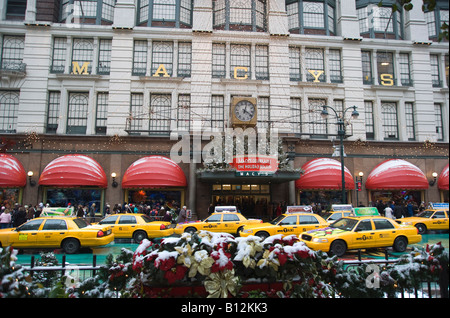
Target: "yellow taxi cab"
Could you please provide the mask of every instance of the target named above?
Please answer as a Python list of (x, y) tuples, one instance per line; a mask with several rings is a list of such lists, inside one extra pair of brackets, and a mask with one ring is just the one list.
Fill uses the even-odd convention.
[(321, 250), (325, 252), (330, 252), (340, 257), (345, 254), (347, 250), (386, 247), (392, 246), (396, 252), (404, 252), (409, 244), (414, 244), (420, 242), (422, 237), (414, 226), (399, 225), (392, 219), (380, 216), (366, 216), (362, 217), (345, 217), (333, 223), (328, 227), (320, 229), (308, 231), (301, 234), (300, 239), (310, 248), (314, 250)]
[(241, 237), (246, 237), (252, 235), (257, 236), (264, 239), (270, 236), (279, 234), (286, 235), (298, 235), (303, 232), (328, 226), (327, 222), (323, 218), (316, 214), (309, 212), (296, 212), (292, 213), (286, 213), (279, 216), (270, 222), (260, 224), (246, 225), (240, 234)]
[(0, 230), (0, 247), (9, 246), (16, 248), (62, 248), (66, 254), (70, 254), (77, 253), (81, 247), (94, 247), (106, 245), (110, 243), (114, 240), (114, 236), (110, 227), (106, 226), (90, 225), (85, 219), (81, 218), (62, 216), (64, 217), (42, 217), (33, 219), (16, 228), (4, 229)]
[(419, 234), (425, 234), (429, 230), (449, 230), (449, 212), (448, 208), (446, 209), (430, 209), (420, 212), (417, 216), (398, 219), (396, 221), (397, 223), (407, 225), (411, 225), (415, 226), (418, 230)]
[(173, 229), (170, 227), (171, 223), (162, 221), (154, 221), (145, 214), (133, 214), (116, 214), (106, 217), (97, 224), (111, 226), (115, 238), (132, 238), (136, 243), (140, 243), (143, 239), (165, 237), (173, 234)]
[(337, 220), (343, 217), (350, 216), (354, 215), (352, 209), (352, 205), (332, 205), (332, 207), (330, 211), (325, 213), (322, 217), (328, 222), (326, 223), (332, 223)]
[(245, 225), (257, 223), (262, 223), (262, 220), (258, 219), (248, 219), (240, 213), (236, 212), (219, 212), (215, 213), (212, 213), (209, 217), (202, 221), (192, 222), (179, 223), (174, 230), (175, 234), (181, 234), (185, 232), (194, 233), (200, 230), (204, 230), (214, 232), (223, 232), (238, 235), (240, 234), (244, 226)]

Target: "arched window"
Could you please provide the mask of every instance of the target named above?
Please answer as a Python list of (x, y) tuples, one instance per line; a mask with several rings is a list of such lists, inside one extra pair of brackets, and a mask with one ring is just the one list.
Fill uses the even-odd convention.
[(368, 38), (403, 39), (403, 16), (401, 11), (392, 12), (392, 3), (395, 1), (389, 0), (382, 1), (387, 6), (378, 6), (379, 1), (375, 0), (357, 0), (356, 5), (360, 31), (361, 36)]
[(95, 24), (99, 25), (106, 24), (112, 24), (114, 16), (114, 8), (116, 4), (116, 0), (61, 0), (61, 9), (60, 20), (61, 22), (65, 21), (66, 24)]
[(286, 8), (288, 19), (289, 30), (291, 33), (302, 34), (335, 35), (335, 0), (286, 0)]
[(267, 21), (266, 16), (267, 12), (266, 7), (267, 0), (213, 0), (214, 19), (213, 19), (214, 29), (223, 30), (229, 30), (261, 32), (265, 32), (267, 29)]
[(168, 27), (177, 28), (192, 28), (192, 20), (193, 0), (138, 0), (137, 21), (138, 26)]

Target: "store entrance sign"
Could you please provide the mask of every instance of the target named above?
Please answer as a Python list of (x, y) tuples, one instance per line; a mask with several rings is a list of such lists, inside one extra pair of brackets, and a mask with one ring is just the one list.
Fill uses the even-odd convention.
[(240, 155), (233, 158), (232, 166), (236, 169), (237, 172), (264, 172), (273, 173), (277, 171), (278, 167), (278, 158), (274, 156), (258, 155)]

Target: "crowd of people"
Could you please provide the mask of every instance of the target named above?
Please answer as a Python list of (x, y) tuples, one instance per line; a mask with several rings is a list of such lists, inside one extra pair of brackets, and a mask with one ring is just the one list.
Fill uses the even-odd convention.
[(21, 225), (29, 220), (40, 216), (41, 212), (44, 207), (45, 206), (41, 203), (37, 205), (33, 205), (31, 204), (22, 206), (15, 202), (13, 209), (6, 206), (1, 206), (0, 217), (0, 229), (10, 228), (13, 227), (17, 227)]
[[(188, 218), (186, 205), (180, 208), (177, 204), (170, 204), (170, 208), (161, 203), (149, 205), (143, 203), (139, 204), (128, 203), (120, 204), (115, 204), (112, 208), (108, 203), (103, 210), (98, 207), (93, 203), (89, 206), (85, 204), (73, 204), (69, 203), (68, 208), (73, 207), (73, 215), (79, 217), (87, 218), (91, 221), (108, 216), (112, 214), (123, 213), (140, 213), (145, 214), (151, 218), (156, 220), (160, 220), (169, 222), (178, 223), (186, 222)], [(6, 206), (2, 206), (0, 212), (0, 229), (15, 228), (32, 219), (40, 216), (44, 208), (49, 206), (42, 203), (35, 205), (22, 205), (15, 203), (13, 209)]]
[(423, 211), (428, 207), (423, 200), (419, 206), (415, 201), (411, 200), (406, 202), (398, 202), (392, 201), (385, 203), (381, 200), (377, 200), (377, 201), (373, 203), (373, 206), (377, 208), (378, 212), (382, 215), (394, 219), (399, 219), (405, 217), (411, 217)]

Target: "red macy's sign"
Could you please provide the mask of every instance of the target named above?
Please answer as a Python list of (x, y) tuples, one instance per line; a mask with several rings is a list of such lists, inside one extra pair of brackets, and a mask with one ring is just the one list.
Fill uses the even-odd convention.
[(232, 164), (237, 171), (251, 171), (272, 172), (276, 172), (278, 168), (278, 159), (277, 157), (262, 155), (242, 155), (238, 156), (234, 156)]

